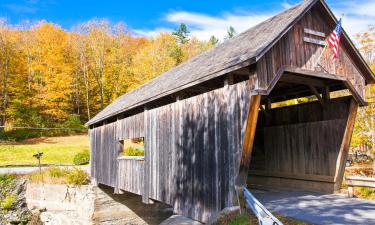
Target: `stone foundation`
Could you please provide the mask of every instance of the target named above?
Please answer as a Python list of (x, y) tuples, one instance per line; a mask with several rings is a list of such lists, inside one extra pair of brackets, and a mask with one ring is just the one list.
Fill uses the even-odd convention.
[(78, 187), (74, 187), (66, 185), (56, 184), (33, 184), (31, 183), (27, 185), (26, 196), (27, 207), (31, 210), (47, 210), (41, 213), (40, 217), (44, 224), (53, 225), (73, 224), (76, 225), (99, 224), (103, 225), (124, 224), (158, 224), (167, 218), (172, 215), (172, 209), (166, 205), (160, 203), (156, 203), (151, 205), (143, 205), (140, 196), (129, 193), (118, 195), (113, 195), (113, 188), (105, 187), (98, 187), (90, 185), (85, 185)]

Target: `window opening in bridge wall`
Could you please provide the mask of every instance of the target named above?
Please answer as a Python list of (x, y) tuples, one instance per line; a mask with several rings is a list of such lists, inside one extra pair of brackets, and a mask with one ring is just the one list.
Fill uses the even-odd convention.
[(139, 138), (134, 138), (122, 140), (120, 142), (122, 146), (122, 151), (120, 155), (121, 156), (144, 156), (144, 137), (137, 137)]
[(292, 99), (287, 100), (278, 102), (274, 102), (271, 104), (271, 108), (276, 108), (295, 105), (311, 102), (315, 102), (319, 100), (314, 96), (306, 96), (308, 97), (303, 97)]

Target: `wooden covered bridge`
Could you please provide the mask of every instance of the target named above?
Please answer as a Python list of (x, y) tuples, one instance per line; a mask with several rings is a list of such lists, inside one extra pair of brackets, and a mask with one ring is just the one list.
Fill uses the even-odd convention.
[[(324, 47), (324, 41), (334, 28), (337, 21), (323, 0), (306, 0), (223, 43), (162, 74), (144, 85), (120, 97), (88, 122), (90, 138), (92, 178), (98, 183), (141, 195), (144, 203), (154, 200), (171, 205), (176, 213), (201, 221), (206, 222), (225, 207), (237, 204), (235, 186), (254, 185), (332, 192), (340, 188), (358, 106), (365, 106), (364, 91), (365, 85), (374, 82), (373, 74), (345, 32), (341, 38), (339, 58), (333, 63), (331, 59), (331, 51), (325, 51), (318, 66), (317, 61)], [(144, 137), (145, 157), (119, 157), (123, 151), (122, 140)], [(277, 108), (275, 103), (314, 95), (315, 101)], [(332, 92), (346, 89), (347, 97), (333, 98)]]

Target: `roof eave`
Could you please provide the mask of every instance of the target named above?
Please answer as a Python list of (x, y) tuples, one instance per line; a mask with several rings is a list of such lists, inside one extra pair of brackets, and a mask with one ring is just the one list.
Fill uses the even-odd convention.
[(182, 90), (186, 89), (195, 85), (209, 80), (213, 78), (213, 77), (220, 76), (241, 68), (252, 65), (252, 64), (256, 63), (256, 57), (251, 57), (253, 58), (247, 59), (232, 66), (226, 68), (222, 70), (217, 71), (206, 76), (196, 80), (193, 82), (180, 86), (179, 87), (160, 94), (148, 99), (146, 99), (138, 103), (122, 109), (107, 115), (98, 119), (95, 119), (95, 117), (90, 120), (84, 125), (89, 126), (90, 126), (114, 116), (115, 116), (126, 111), (146, 104), (151, 101), (164, 97)]

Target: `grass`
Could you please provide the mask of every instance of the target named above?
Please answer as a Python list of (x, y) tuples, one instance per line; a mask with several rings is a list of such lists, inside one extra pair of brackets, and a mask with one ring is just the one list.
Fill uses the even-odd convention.
[(354, 195), (360, 198), (361, 198), (369, 200), (375, 200), (375, 188), (363, 187), (354, 187)]
[(35, 154), (39, 152), (43, 152), (44, 153), (40, 163), (45, 164), (62, 164), (69, 165), (73, 164), (74, 156), (78, 153), (89, 149), (89, 143), (87, 135), (78, 135), (74, 136), (58, 137), (39, 138), (29, 139), (19, 142), (8, 142), (0, 143), (0, 166), (23, 165), (36, 166), (38, 162), (33, 156)]
[(28, 176), (29, 180), (34, 183), (38, 183), (59, 184), (80, 185), (84, 185), (89, 183), (89, 175), (83, 170), (78, 168), (68, 169), (61, 168), (55, 167), (50, 167), (50, 168), (43, 170), (42, 173), (36, 172), (29, 175)]
[[(229, 214), (223, 214), (218, 218), (219, 219), (212, 224), (214, 225), (249, 225), (258, 224), (258, 220), (256, 216), (249, 210), (248, 210), (243, 214), (239, 214), (239, 212), (238, 211), (227, 213)], [(307, 223), (302, 221), (287, 217), (277, 213), (272, 214), (279, 219), (284, 225), (310, 225)]]

